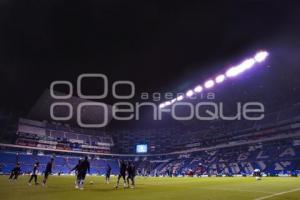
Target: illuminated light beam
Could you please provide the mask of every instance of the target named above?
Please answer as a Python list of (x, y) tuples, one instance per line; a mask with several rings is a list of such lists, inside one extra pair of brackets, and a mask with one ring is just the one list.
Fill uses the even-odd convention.
[(185, 96), (181, 95), (176, 98), (178, 102), (179, 101), (181, 101), (185, 98), (183, 97)]
[(159, 108), (164, 108), (166, 106), (165, 103), (161, 103), (159, 106)]
[(218, 83), (222, 83), (225, 79), (225, 75), (221, 74), (219, 75), (215, 78), (215, 82)]
[(234, 67), (232, 67), (226, 71), (226, 76), (229, 77), (233, 77), (238, 75), (251, 68), (255, 65), (256, 60), (252, 58), (251, 58), (249, 59), (248, 59), (244, 61), (240, 64)]
[(176, 98), (175, 98), (171, 100), (171, 104), (175, 103), (177, 100)]
[(166, 106), (171, 105), (171, 102), (170, 101), (166, 101), (165, 104)]
[(198, 93), (202, 92), (203, 88), (201, 85), (199, 85), (194, 88), (194, 92)]
[(213, 80), (209, 80), (205, 82), (204, 87), (208, 89), (213, 87), (215, 83), (214, 82)]
[(254, 57), (254, 59), (257, 61), (255, 62), (260, 62), (258, 63), (262, 62), (268, 57), (269, 53), (266, 51), (261, 51), (257, 53), (256, 54)]
[[(241, 74), (251, 68), (255, 66), (256, 63), (260, 63), (266, 60), (269, 55), (269, 52), (265, 51), (258, 51), (252, 58), (248, 58), (238, 65), (234, 66), (230, 68), (223, 74), (218, 75), (214, 80), (210, 79), (204, 83), (204, 87), (207, 89), (212, 88), (215, 84), (216, 83), (222, 83), (226, 78), (227, 77), (229, 78), (237, 76)], [(186, 92), (186, 96), (189, 97), (193, 96), (195, 93), (199, 93), (203, 90), (202, 86), (198, 85), (193, 90), (189, 90)], [(175, 99), (160, 104), (159, 107), (162, 108), (166, 106), (170, 105), (177, 101), (182, 101), (184, 98), (183, 94)]]
[(186, 92), (186, 96), (189, 97), (193, 96), (194, 94), (193, 90), (189, 90)]

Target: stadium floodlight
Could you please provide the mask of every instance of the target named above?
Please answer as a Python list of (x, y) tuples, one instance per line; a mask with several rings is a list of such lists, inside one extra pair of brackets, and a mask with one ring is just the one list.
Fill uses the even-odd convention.
[(165, 103), (161, 103), (159, 106), (159, 108), (163, 108), (167, 105)]
[(225, 75), (221, 74), (219, 75), (215, 78), (215, 82), (218, 83), (222, 83), (225, 79)]
[(170, 101), (166, 101), (165, 104), (166, 106), (171, 105), (171, 102)]
[(215, 83), (214, 82), (213, 80), (209, 80), (205, 82), (205, 85), (204, 83), (205, 88), (209, 88), (213, 87)]
[(188, 90), (190, 91), (187, 91), (186, 95), (187, 97), (191, 97), (194, 93), (193, 90)]
[(171, 104), (175, 103), (177, 99), (175, 98), (171, 100)]
[(226, 72), (226, 76), (229, 77), (233, 77), (238, 75), (242, 73), (246, 70), (254, 66), (255, 62), (255, 59), (251, 58), (249, 59), (248, 59), (244, 61), (240, 64), (234, 67), (232, 67), (228, 70)]
[(226, 74), (227, 77), (233, 77), (239, 74), (239, 72), (237, 68), (236, 67), (232, 67), (228, 69), (225, 74)]
[(203, 87), (199, 85), (194, 88), (194, 92), (199, 93), (203, 90)]
[(254, 66), (254, 65), (256, 61), (255, 59), (251, 58), (249, 59), (248, 59), (244, 61), (239, 65), (236, 67), (240, 68), (240, 69), (242, 72)]
[(182, 101), (184, 97), (185, 96), (181, 95), (176, 98), (178, 102), (179, 101)]
[(269, 53), (266, 51), (261, 51), (257, 53), (254, 58), (256, 62), (262, 62), (268, 57)]
[[(234, 77), (239, 75), (251, 68), (255, 66), (255, 64), (262, 62), (269, 56), (269, 52), (265, 51), (259, 51), (251, 58), (246, 59), (242, 62), (239, 64), (228, 69), (224, 74), (220, 74), (215, 77), (215, 79), (211, 79), (206, 81), (204, 84), (204, 88), (201, 85), (197, 86), (193, 89), (188, 90), (185, 95), (187, 97), (190, 97), (194, 95), (203, 91), (203, 88), (207, 89), (211, 88), (217, 83), (221, 83), (227, 78)], [(174, 103), (174, 102), (183, 100), (184, 99), (184, 95), (181, 95), (174, 99), (169, 102), (165, 102), (162, 106), (163, 107), (167, 106)]]

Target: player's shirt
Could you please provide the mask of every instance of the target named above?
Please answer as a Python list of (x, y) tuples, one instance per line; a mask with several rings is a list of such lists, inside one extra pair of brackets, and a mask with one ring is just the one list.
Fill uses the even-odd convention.
[(111, 166), (107, 167), (106, 172), (106, 173), (108, 176), (111, 172), (111, 167), (109, 167)]
[(32, 175), (37, 175), (38, 171), (38, 165), (36, 164), (35, 163), (32, 171)]
[(78, 164), (70, 171), (74, 171), (74, 169), (76, 174), (78, 172), (79, 164)]
[(261, 172), (254, 172), (254, 176), (256, 176), (260, 177), (261, 176)]
[(130, 164), (127, 168), (128, 175), (131, 175), (132, 171), (132, 168)]
[(259, 169), (255, 169), (254, 172), (254, 176), (261, 176), (261, 171)]
[(120, 174), (125, 174), (126, 172), (126, 164), (125, 163), (121, 163), (120, 170)]
[(19, 173), (21, 170), (20, 166), (15, 166), (17, 167), (14, 167), (12, 171), (15, 173)]
[(78, 167), (78, 173), (86, 174), (88, 172), (86, 171), (90, 172), (90, 165), (89, 161), (85, 160), (81, 162)]
[(128, 175), (132, 177), (136, 175), (136, 169), (134, 165), (132, 166), (128, 166), (128, 170), (127, 168), (128, 171)]
[(135, 176), (136, 176), (136, 168), (133, 164), (132, 169), (132, 173), (131, 171), (132, 174), (130, 175)]
[(48, 162), (46, 166), (45, 173), (52, 173), (52, 162)]

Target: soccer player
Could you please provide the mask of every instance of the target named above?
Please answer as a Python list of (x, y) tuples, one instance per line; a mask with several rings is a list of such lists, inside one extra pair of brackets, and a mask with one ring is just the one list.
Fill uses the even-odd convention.
[(78, 189), (82, 190), (84, 189), (83, 186), (84, 182), (87, 172), (90, 173), (90, 164), (88, 160), (88, 158), (86, 155), (85, 158), (83, 161), (82, 160), (78, 167), (77, 183), (77, 187), (75, 188), (80, 188)]
[(18, 162), (17, 161), (16, 165), (12, 170), (10, 175), (9, 180), (17, 180), (18, 177), (20, 173), (21, 169), (20, 167), (20, 163)]
[(262, 175), (260, 169), (255, 169), (253, 175), (254, 176), (256, 177), (256, 180), (261, 180)]
[(46, 168), (44, 174), (43, 184), (41, 185), (45, 186), (46, 183), (49, 175), (52, 173), (52, 168), (54, 160), (54, 158), (51, 158), (49, 162), (47, 163)]
[(106, 179), (106, 184), (109, 184), (111, 171), (111, 167), (108, 163), (107, 165), (106, 170), (106, 176), (105, 181)]
[(75, 171), (75, 188), (78, 189), (78, 183), (77, 179), (78, 173), (78, 169), (80, 165), (81, 161), (81, 158), (80, 160), (79, 158), (78, 163), (74, 168), (70, 170), (70, 172)]
[(128, 167), (127, 169), (128, 173), (127, 182), (129, 188), (130, 183), (129, 185), (129, 180), (131, 180), (131, 188), (133, 189), (135, 186), (135, 179), (134, 181), (136, 174), (136, 169), (134, 163), (128, 163)]
[(30, 179), (29, 180), (28, 185), (31, 186), (31, 182), (34, 178), (35, 185), (38, 185), (37, 181), (37, 177), (39, 165), (39, 162), (36, 162), (33, 167), (33, 168)]
[(126, 174), (126, 169), (127, 167), (125, 162), (123, 161), (125, 160), (121, 160), (120, 165), (120, 172), (118, 176), (117, 185), (114, 187), (116, 188), (120, 187), (119, 186), (120, 179), (123, 178), (124, 183), (124, 187), (126, 187), (126, 182), (125, 178)]

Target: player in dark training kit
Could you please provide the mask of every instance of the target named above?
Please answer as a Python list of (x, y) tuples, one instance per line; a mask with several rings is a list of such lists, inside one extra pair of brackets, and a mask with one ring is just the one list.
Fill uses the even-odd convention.
[(78, 167), (77, 183), (77, 187), (75, 188), (78, 188), (82, 190), (84, 189), (83, 186), (84, 182), (87, 172), (90, 173), (90, 164), (88, 160), (88, 158), (86, 155), (85, 158), (83, 161), (81, 161)]
[(35, 185), (38, 185), (37, 180), (37, 175), (39, 166), (39, 162), (36, 162), (33, 167), (33, 168), (30, 179), (29, 180), (28, 185), (31, 186), (31, 182), (34, 178)]
[(52, 169), (54, 160), (52, 157), (51, 160), (47, 163), (46, 168), (44, 174), (43, 185), (44, 187), (46, 183), (49, 175), (52, 173)]
[(17, 180), (18, 177), (21, 171), (20, 164), (18, 161), (16, 165), (12, 170), (9, 178), (9, 180)]
[(131, 188), (134, 188), (135, 186), (135, 179), (134, 181), (136, 174), (136, 169), (134, 163), (128, 163), (127, 171), (128, 173), (127, 181), (128, 187), (130, 186), (129, 181), (130, 179), (131, 181)]
[(108, 163), (107, 165), (106, 170), (106, 176), (105, 181), (106, 179), (106, 184), (109, 184), (111, 171), (111, 167)]
[(256, 177), (256, 180), (261, 180), (262, 176), (262, 174), (260, 170), (261, 169), (255, 169), (253, 173), (253, 176)]
[(78, 173), (78, 169), (81, 163), (81, 158), (80, 160), (79, 158), (78, 163), (74, 168), (70, 170), (70, 172), (74, 171), (75, 173), (75, 188), (78, 189), (78, 183), (77, 179)]
[(126, 187), (126, 179), (125, 181), (126, 171), (127, 167), (125, 162), (123, 161), (125, 160), (121, 160), (120, 165), (120, 172), (118, 176), (117, 185), (114, 187), (117, 188), (119, 187), (119, 182), (121, 178), (123, 179), (124, 183), (124, 187)]

